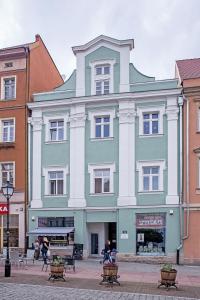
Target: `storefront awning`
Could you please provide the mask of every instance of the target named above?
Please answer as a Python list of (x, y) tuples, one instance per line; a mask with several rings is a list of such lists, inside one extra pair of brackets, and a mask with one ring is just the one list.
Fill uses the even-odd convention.
[(27, 235), (31, 235), (46, 236), (62, 236), (68, 234), (66, 233), (74, 232), (74, 227), (39, 227), (41, 228), (37, 228), (28, 232)]

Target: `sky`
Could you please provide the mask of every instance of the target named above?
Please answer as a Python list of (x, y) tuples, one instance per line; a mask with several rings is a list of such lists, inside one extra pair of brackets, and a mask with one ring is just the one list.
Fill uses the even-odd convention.
[(174, 78), (175, 63), (176, 59), (195, 58), (200, 57), (200, 0), (86, 0), (0, 0), (0, 48), (18, 45), (35, 41), (35, 34), (40, 34), (61, 74), (64, 74), (68, 78), (76, 66), (76, 61), (73, 53), (71, 47), (81, 45), (102, 34), (118, 39), (126, 39), (133, 38), (135, 46), (131, 53), (131, 61), (139, 71), (149, 76), (154, 76), (158, 79)]

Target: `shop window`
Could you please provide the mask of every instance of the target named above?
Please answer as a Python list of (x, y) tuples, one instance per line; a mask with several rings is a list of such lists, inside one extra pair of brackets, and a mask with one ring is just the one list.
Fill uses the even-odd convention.
[(136, 236), (137, 240), (136, 241), (137, 255), (146, 256), (144, 255), (159, 256), (165, 255), (165, 239), (166, 231), (165, 218), (165, 214), (160, 213), (162, 214), (137, 214), (136, 217)]
[[(10, 247), (19, 247), (19, 215), (12, 215), (12, 213), (9, 217), (9, 222), (10, 222), (9, 226), (10, 228), (9, 232), (10, 236)], [(7, 243), (6, 238), (7, 238), (6, 234), (7, 220), (7, 216), (3, 216), (3, 246), (6, 247)]]
[(74, 217), (38, 217), (38, 227), (74, 227)]

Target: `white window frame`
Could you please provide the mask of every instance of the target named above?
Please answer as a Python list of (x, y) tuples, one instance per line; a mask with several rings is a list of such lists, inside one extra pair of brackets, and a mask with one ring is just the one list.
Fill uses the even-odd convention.
[[(5, 76), (1, 77), (1, 100), (9, 101), (11, 100), (16, 99), (16, 92), (17, 80), (17, 76), (15, 75), (8, 75), (10, 76)], [(14, 97), (12, 98), (5, 99), (5, 79), (11, 79), (14, 78), (15, 80), (15, 86), (14, 93)]]
[[(115, 116), (115, 109), (109, 109), (111, 110), (106, 109), (108, 110), (89, 111), (88, 116), (89, 121), (90, 119), (90, 138), (96, 140), (103, 140), (112, 139), (113, 137), (113, 124)], [(110, 129), (109, 127), (110, 132), (110, 136), (108, 137), (96, 138), (96, 118), (99, 117), (106, 117), (106, 116), (108, 117), (109, 115), (110, 119)]]
[[(109, 59), (111, 60), (98, 60), (94, 61), (89, 64), (91, 68), (91, 95), (96, 95), (96, 81), (109, 81), (109, 94), (114, 92), (114, 64), (117, 62), (113, 59)], [(110, 70), (109, 74), (102, 74), (96, 75), (96, 67), (100, 67), (105, 65), (109, 65), (110, 69)], [(104, 88), (100, 88), (103, 90), (104, 90)], [(104, 95), (103, 93), (100, 95)]]
[[(43, 117), (44, 121), (45, 129), (45, 142), (52, 143), (62, 143), (66, 141), (67, 139), (67, 123), (69, 120), (69, 113), (65, 114), (61, 114), (52, 116), (45, 116)], [(60, 121), (63, 120), (64, 122), (64, 131), (63, 140), (51, 140), (50, 131), (50, 122), (56, 121)]]
[[(0, 119), (0, 142), (3, 143), (11, 143), (15, 142), (15, 118), (11, 117), (10, 118), (8, 117), (9, 118), (4, 118)], [(14, 129), (13, 136), (13, 141), (3, 141), (3, 136), (4, 124), (3, 126), (4, 121), (11, 121), (9, 120), (13, 120), (13, 125)]]
[(2, 180), (2, 165), (5, 164), (13, 164), (13, 187), (15, 187), (15, 162), (13, 161), (1, 161), (0, 164), (0, 185), (1, 187), (3, 183)]
[[(88, 167), (88, 172), (90, 175), (90, 194), (93, 195), (106, 195), (113, 194), (114, 192), (114, 173), (116, 169), (115, 164), (116, 163), (105, 163), (100, 165), (94, 164), (89, 164)], [(101, 193), (95, 193), (95, 184), (94, 177), (95, 179), (94, 172), (96, 170), (106, 170), (109, 169), (110, 171), (110, 190), (109, 192)]]
[[(42, 172), (45, 181), (44, 194), (44, 196), (55, 197), (59, 197), (66, 196), (67, 194), (67, 175), (69, 174), (68, 165), (66, 167), (54, 166), (49, 167), (45, 168), (43, 168), (43, 174)], [(63, 194), (61, 195), (56, 194), (54, 195), (49, 194), (49, 172), (59, 172), (59, 171), (63, 172)]]
[[(152, 107), (144, 108), (138, 107), (137, 110), (137, 114), (139, 118), (139, 136), (147, 137), (152, 136), (158, 136), (162, 134), (163, 134), (163, 116), (165, 113), (165, 107), (163, 106), (159, 106), (161, 107)], [(151, 114), (158, 113), (158, 133), (156, 133), (144, 134), (143, 129), (143, 115), (148, 113)]]
[[(152, 161), (139, 161), (136, 163), (138, 174), (138, 182), (139, 180), (138, 192), (143, 193), (150, 193), (163, 192), (164, 187), (163, 178), (164, 174), (163, 173), (165, 169), (165, 161), (163, 160), (154, 160)], [(150, 191), (145, 191), (143, 188), (143, 167), (159, 167), (159, 177), (158, 181), (159, 183), (158, 190), (152, 190), (154, 191), (148, 190)]]

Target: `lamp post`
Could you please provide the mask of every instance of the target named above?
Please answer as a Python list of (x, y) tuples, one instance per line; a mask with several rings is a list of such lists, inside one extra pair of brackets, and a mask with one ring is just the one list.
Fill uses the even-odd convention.
[(9, 233), (10, 235), (9, 228), (9, 201), (12, 195), (13, 195), (14, 189), (12, 185), (8, 180), (6, 184), (7, 185), (2, 186), (3, 195), (4, 195), (7, 201), (7, 226), (6, 231), (7, 249), (6, 255), (5, 268), (5, 277), (10, 277), (11, 273), (11, 267), (9, 251)]

